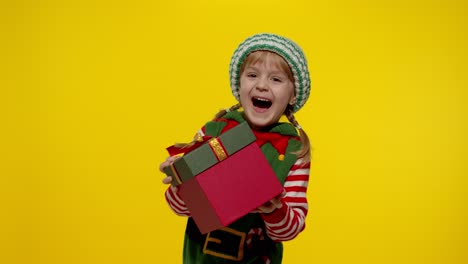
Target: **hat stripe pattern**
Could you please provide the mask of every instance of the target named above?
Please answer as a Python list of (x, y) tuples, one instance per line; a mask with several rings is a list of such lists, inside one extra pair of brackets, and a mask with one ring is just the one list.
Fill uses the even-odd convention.
[(264, 50), (273, 52), (283, 57), (290, 67), (294, 77), (296, 94), (296, 102), (293, 108), (294, 113), (304, 105), (310, 94), (310, 79), (306, 59), (300, 47), (290, 40), (280, 36), (271, 34), (257, 34), (247, 39), (242, 43), (239, 46), (232, 57), (230, 65), (230, 81), (233, 94), (238, 101), (239, 99), (240, 77), (240, 67), (247, 56), (254, 51)]

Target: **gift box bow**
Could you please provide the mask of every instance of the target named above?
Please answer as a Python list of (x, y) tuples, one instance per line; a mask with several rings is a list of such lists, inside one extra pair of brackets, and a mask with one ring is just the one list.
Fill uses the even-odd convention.
[(168, 151), (168, 152), (170, 156), (173, 156), (181, 154), (186, 154), (192, 151), (200, 146), (212, 138), (211, 136), (202, 136), (198, 133), (197, 133), (193, 142), (188, 144), (185, 146), (181, 146), (173, 145), (165, 149)]

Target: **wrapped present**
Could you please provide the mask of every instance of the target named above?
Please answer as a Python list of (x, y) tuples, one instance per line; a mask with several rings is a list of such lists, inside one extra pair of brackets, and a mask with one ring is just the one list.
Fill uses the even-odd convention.
[(245, 121), (215, 138), (210, 139), (179, 159), (175, 161), (173, 165), (165, 168), (165, 174), (172, 176), (178, 187), (180, 196), (186, 204), (195, 222), (203, 234), (226, 226), (262, 205), (281, 193), (283, 188), (255, 140), (255, 136)]
[(176, 186), (195, 176), (204, 171), (238, 151), (256, 140), (255, 136), (246, 122), (244, 122), (215, 138), (207, 137), (201, 137), (195, 145), (188, 148), (179, 148), (178, 150), (172, 146), (168, 148), (169, 153), (173, 155), (180, 152), (183, 153), (188, 153), (181, 158), (175, 161), (171, 166), (164, 168), (165, 173), (173, 178), (172, 185)]

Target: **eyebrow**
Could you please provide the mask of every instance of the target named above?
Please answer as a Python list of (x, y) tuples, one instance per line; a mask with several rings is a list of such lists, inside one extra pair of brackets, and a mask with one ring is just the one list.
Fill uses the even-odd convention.
[(258, 68), (253, 66), (249, 66), (245, 68), (244, 71), (251, 69), (252, 70), (258, 70)]
[[(247, 72), (249, 70), (259, 71), (258, 67), (252, 66), (253, 65), (246, 67), (244, 70), (244, 72)], [(288, 74), (287, 73), (279, 69), (280, 70), (275, 70), (270, 73), (274, 74), (278, 74), (285, 75), (287, 78)]]

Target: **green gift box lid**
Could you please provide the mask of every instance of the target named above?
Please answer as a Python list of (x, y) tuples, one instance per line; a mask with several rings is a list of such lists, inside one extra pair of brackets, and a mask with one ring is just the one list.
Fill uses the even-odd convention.
[(255, 142), (256, 138), (247, 122), (243, 122), (238, 125), (223, 133), (217, 137), (210, 139), (199, 147), (181, 157), (170, 166), (164, 168), (165, 174), (173, 177), (172, 185), (176, 186), (204, 171), (227, 158), (253, 142)]

